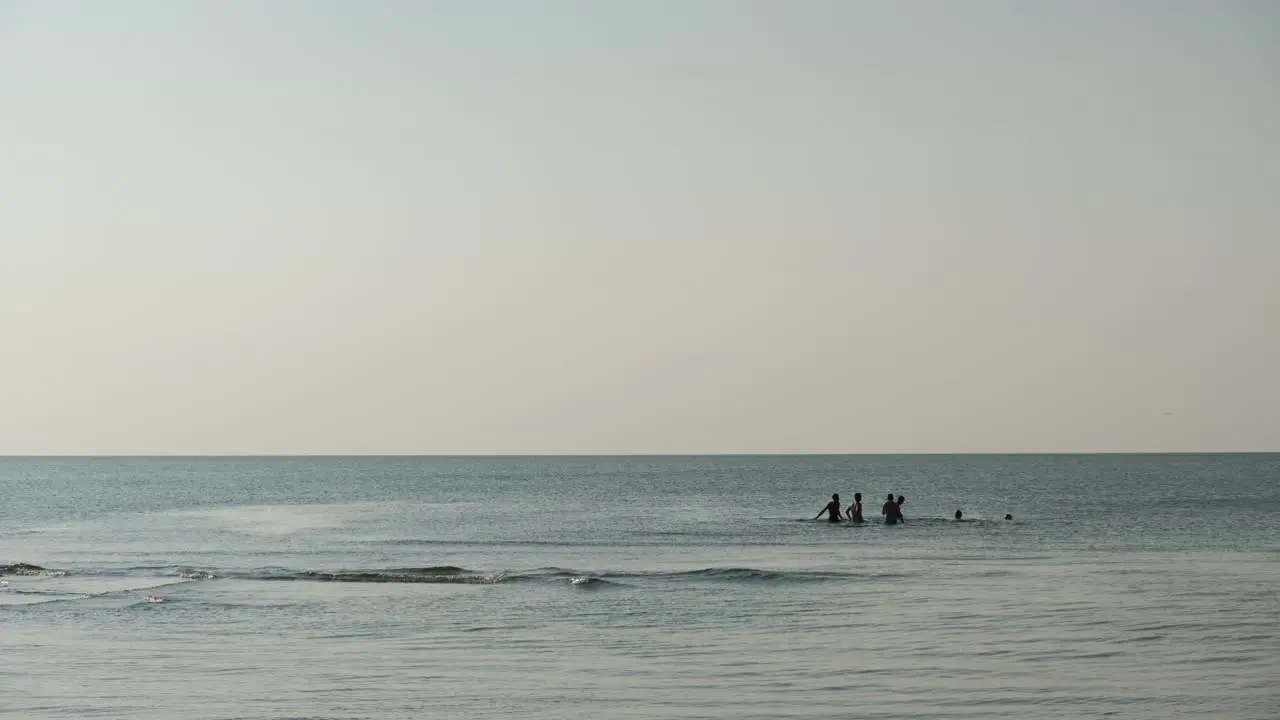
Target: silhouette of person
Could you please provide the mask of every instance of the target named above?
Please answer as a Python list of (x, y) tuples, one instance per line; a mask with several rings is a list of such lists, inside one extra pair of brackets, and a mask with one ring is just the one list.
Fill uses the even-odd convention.
[(886, 501), (882, 507), (882, 514), (884, 517), (886, 526), (895, 524), (900, 520), (901, 514), (900, 508), (896, 502), (893, 493), (888, 493)]
[(962, 519), (962, 514), (961, 510), (957, 509), (955, 512), (954, 517), (957, 521)]
[(851, 522), (860, 523), (864, 521), (863, 516), (863, 511), (861, 499), (861, 492), (854, 494), (854, 501), (849, 507), (847, 511), (847, 517)]
[(832, 495), (832, 499), (818, 514), (814, 519), (821, 517), (823, 513), (828, 513), (830, 522), (841, 522), (841, 505), (838, 493)]

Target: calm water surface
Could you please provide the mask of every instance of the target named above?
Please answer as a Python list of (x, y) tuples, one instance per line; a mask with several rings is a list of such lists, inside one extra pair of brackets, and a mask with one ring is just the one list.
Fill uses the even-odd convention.
[[(1005, 718), (1276, 718), (1280, 704), (1280, 455), (1066, 456), (557, 458), (0, 459), (0, 678), (7, 689), (0, 716), (20, 718)], [(835, 491), (847, 502), (860, 490), (871, 521), (887, 491), (907, 495), (905, 526), (851, 525), (810, 520)]]

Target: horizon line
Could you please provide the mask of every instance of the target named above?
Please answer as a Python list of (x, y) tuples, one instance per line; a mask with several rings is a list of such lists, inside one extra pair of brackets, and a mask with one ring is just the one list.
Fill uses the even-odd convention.
[(984, 451), (962, 452), (955, 451), (859, 452), (695, 452), (559, 453), (290, 453), (39, 453), (32, 454), (14, 453), (0, 453), (0, 459), (110, 459), (155, 458), (190, 459), (379, 458), (466, 459), (571, 458), (691, 458), (714, 457), (896, 457), (1015, 456), (1159, 456), (1182, 455), (1280, 455), (1280, 450), (1135, 450), (1131, 451)]

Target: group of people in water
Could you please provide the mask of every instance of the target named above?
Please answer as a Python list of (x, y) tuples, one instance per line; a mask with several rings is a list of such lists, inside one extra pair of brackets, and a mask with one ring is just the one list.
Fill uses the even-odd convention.
[[(832, 495), (831, 501), (815, 516), (815, 520), (827, 514), (830, 522), (835, 523), (846, 519), (850, 522), (857, 523), (864, 522), (863, 514), (862, 497), (861, 493), (854, 493), (854, 500), (847, 509), (842, 510), (841, 503), (838, 493)], [(902, 512), (902, 506), (905, 502), (905, 496), (889, 493), (882, 507), (881, 513), (887, 526), (906, 522)], [(961, 510), (956, 510), (954, 517), (957, 521), (962, 520), (963, 514)], [(1004, 520), (1012, 520), (1012, 514), (1005, 514)]]

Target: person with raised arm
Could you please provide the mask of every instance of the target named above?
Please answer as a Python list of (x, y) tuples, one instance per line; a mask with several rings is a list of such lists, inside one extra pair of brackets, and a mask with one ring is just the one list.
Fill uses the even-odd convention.
[(815, 521), (825, 513), (829, 513), (829, 521), (834, 523), (841, 521), (841, 505), (838, 494), (832, 494), (832, 500), (814, 517)]

